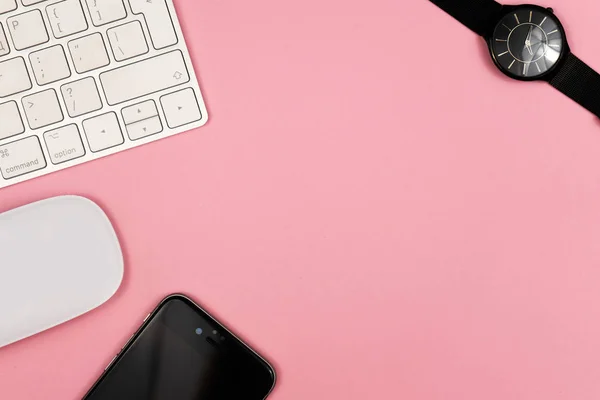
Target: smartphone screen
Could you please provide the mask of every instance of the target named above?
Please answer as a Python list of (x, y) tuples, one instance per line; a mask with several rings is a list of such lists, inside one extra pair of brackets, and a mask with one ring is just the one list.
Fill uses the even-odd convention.
[(86, 400), (264, 400), (271, 391), (275, 382), (274, 370), (267, 362), (190, 300), (183, 296), (175, 295), (164, 300), (148, 319), (86, 396)]

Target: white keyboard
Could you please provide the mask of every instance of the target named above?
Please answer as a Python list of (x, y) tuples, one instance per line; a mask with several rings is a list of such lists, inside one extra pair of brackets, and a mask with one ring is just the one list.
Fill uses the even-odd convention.
[(172, 0), (0, 0), (0, 188), (122, 151), (201, 126), (206, 123), (208, 116)]

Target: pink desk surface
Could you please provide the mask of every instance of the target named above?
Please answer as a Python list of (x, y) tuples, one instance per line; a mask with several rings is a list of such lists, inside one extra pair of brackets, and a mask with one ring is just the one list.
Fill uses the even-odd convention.
[[(600, 398), (600, 122), (546, 84), (512, 82), (495, 70), (480, 39), (425, 0), (234, 1), (177, 0), (178, 6), (211, 114), (209, 125), (199, 130), (6, 189), (0, 192), (0, 212), (53, 195), (80, 194), (99, 202), (114, 222), (124, 246), (127, 270), (123, 286), (112, 300), (87, 316), (0, 350), (0, 400), (67, 400), (80, 398), (153, 306), (165, 295), (179, 290), (190, 294), (273, 361), (281, 377), (272, 400), (344, 399), (491, 400), (596, 400)], [(565, 21), (573, 51), (600, 71), (597, 0), (546, 0)]]

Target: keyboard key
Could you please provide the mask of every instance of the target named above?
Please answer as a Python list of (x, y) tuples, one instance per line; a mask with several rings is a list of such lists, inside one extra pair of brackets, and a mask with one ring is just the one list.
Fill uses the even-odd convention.
[(43, 127), (62, 121), (64, 119), (55, 90), (49, 88), (48, 90), (23, 97), (22, 102), (27, 120), (31, 129), (37, 129)]
[(1, 14), (15, 10), (17, 6), (16, 0), (0, 0), (0, 14)]
[(145, 0), (130, 0), (131, 7), (134, 14), (143, 14), (145, 18), (153, 45), (155, 49), (162, 49), (177, 43), (178, 41), (171, 17), (165, 0), (155, 0), (151, 1)]
[(122, 113), (123, 119), (125, 124), (131, 124), (151, 117), (158, 116), (158, 111), (155, 102), (152, 100), (147, 100), (147, 101), (127, 107), (122, 109)]
[(85, 151), (79, 132), (77, 125), (72, 124), (49, 131), (44, 134), (44, 138), (51, 162), (56, 165), (62, 163), (85, 156)]
[(40, 3), (48, 0), (22, 0), (22, 2), (24, 6), (28, 6)]
[(66, 0), (47, 6), (46, 11), (54, 36), (58, 39), (80, 32), (85, 31), (88, 27), (81, 5), (79, 1)]
[(48, 42), (49, 38), (43, 18), (40, 10), (34, 10), (11, 17), (7, 19), (7, 23), (10, 34), (12, 38), (15, 49), (21, 50)]
[(70, 117), (77, 117), (91, 112), (100, 110), (102, 108), (102, 104), (95, 81), (93, 77), (90, 77), (63, 85), (61, 88), (61, 92), (66, 105), (67, 111)]
[(115, 113), (112, 112), (89, 119), (83, 121), (83, 127), (91, 152), (97, 152), (120, 145), (124, 143), (124, 139)]
[(84, 73), (108, 65), (110, 61), (106, 49), (104, 41), (100, 33), (95, 33), (84, 37), (70, 41), (68, 45), (74, 65), (75, 69), (79, 73)]
[(122, 113), (128, 135), (131, 140), (135, 140), (162, 132), (163, 129), (155, 102), (153, 100), (149, 100), (142, 103), (127, 107), (122, 110)]
[(111, 45), (114, 57), (118, 61), (123, 61), (146, 53), (149, 51), (142, 27), (139, 21), (135, 21), (108, 30), (107, 34)]
[(0, 146), (0, 171), (3, 178), (8, 179), (16, 177), (42, 169), (46, 167), (46, 163), (39, 140), (35, 135), (30, 137), (6, 144)]
[(0, 105), (0, 140), (19, 134), (23, 133), (25, 130), (18, 108), (17, 103), (13, 101)]
[(163, 129), (159, 116), (155, 116), (145, 120), (131, 124), (127, 125), (126, 128), (128, 136), (131, 140), (137, 140), (142, 138), (160, 133)]
[(164, 111), (168, 126), (172, 129), (194, 122), (198, 121), (202, 118), (197, 99), (194, 92), (190, 87), (177, 92), (160, 97), (160, 101)]
[(174, 51), (156, 57), (133, 63), (123, 67), (100, 74), (100, 80), (106, 96), (107, 101), (109, 105), (114, 105), (165, 89), (189, 82), (190, 78), (181, 51)]
[(31, 89), (32, 86), (24, 59), (20, 56), (15, 58), (0, 62), (0, 98), (5, 97)]
[(94, 26), (101, 26), (119, 20), (124, 19), (127, 15), (123, 0), (86, 0), (89, 9), (92, 22)]
[(0, 24), (0, 56), (7, 55), (10, 51), (9, 45), (7, 40), (6, 35), (2, 26), (2, 24)]
[(35, 78), (39, 86), (55, 82), (59, 80), (68, 78), (71, 74), (64, 51), (61, 45), (57, 45), (52, 47), (34, 52), (29, 56)]

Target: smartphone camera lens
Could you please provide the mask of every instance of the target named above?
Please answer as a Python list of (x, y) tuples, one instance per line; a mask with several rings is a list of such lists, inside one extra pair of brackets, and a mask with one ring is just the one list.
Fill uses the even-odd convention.
[(195, 333), (198, 335), (202, 335), (203, 331), (203, 329), (199, 327), (197, 329), (196, 327)]

